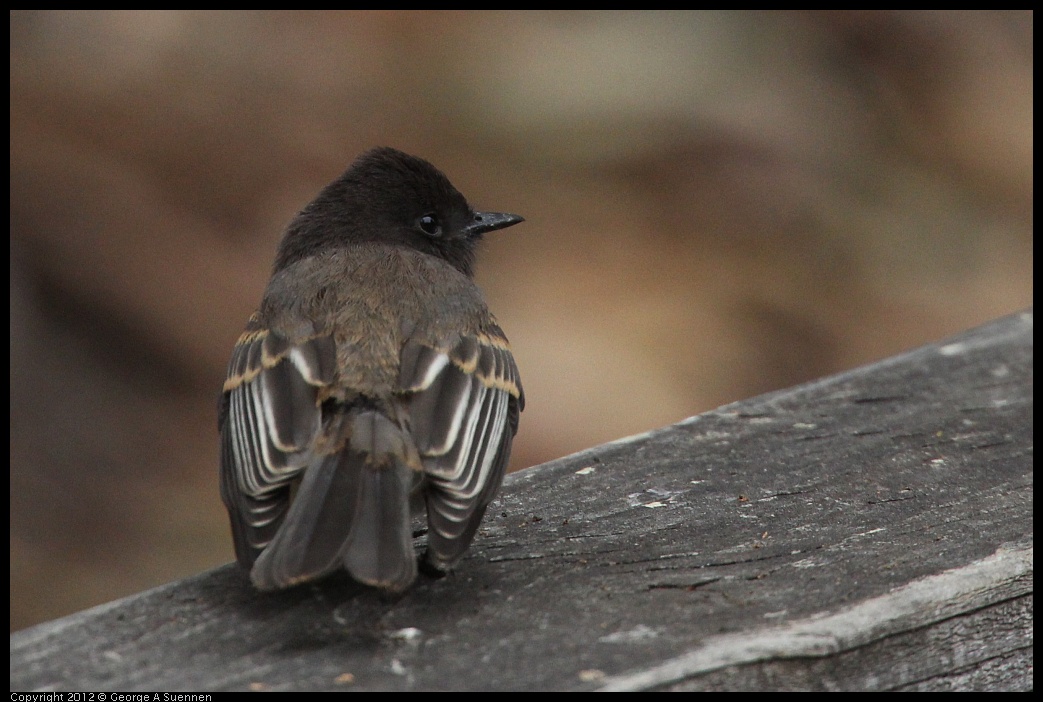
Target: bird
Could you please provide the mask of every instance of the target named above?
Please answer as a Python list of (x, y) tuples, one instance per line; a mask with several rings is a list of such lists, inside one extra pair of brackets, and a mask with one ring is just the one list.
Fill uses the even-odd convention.
[[(292, 219), (284, 232), (263, 298), (233, 348), (219, 404), (220, 492), (229, 516), (237, 561), (259, 591), (281, 590), (345, 569), (354, 580), (388, 593), (403, 593), (417, 580), (418, 568), (437, 577), (452, 571), (471, 544), (488, 505), (500, 489), (525, 398), (511, 346), (473, 279), (476, 249), (484, 235), (525, 221), (516, 214), (476, 211), (443, 173), (426, 160), (387, 146), (365, 151)], [(418, 559), (413, 543), (412, 519), (426, 513), (426, 549)]]

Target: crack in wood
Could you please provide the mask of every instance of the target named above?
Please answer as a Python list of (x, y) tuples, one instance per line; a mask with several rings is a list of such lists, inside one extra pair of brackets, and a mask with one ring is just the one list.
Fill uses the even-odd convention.
[(653, 583), (648, 585), (646, 590), (675, 590), (694, 591), (703, 587), (720, 581), (723, 578), (718, 577), (710, 579), (691, 583)]

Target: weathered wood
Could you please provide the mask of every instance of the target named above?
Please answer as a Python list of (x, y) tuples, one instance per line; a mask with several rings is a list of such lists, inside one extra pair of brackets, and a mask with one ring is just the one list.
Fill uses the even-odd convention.
[(512, 475), (458, 572), (441, 580), (423, 579), (399, 601), (388, 601), (342, 577), (272, 596), (258, 594), (229, 566), (11, 635), (11, 689), (97, 690), (350, 689), (1028, 689), (1032, 678), (1032, 313), (1001, 319), (945, 341), (828, 379), (737, 403), (648, 434), (615, 442)]

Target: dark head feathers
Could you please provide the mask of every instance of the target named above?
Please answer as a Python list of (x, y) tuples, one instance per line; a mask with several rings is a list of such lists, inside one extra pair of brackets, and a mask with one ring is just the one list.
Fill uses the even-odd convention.
[(377, 242), (410, 247), (443, 259), (468, 276), (472, 276), (475, 248), (483, 233), (522, 221), (519, 216), (476, 212), (442, 172), (425, 160), (388, 147), (378, 147), (362, 154), (340, 177), (327, 186), (291, 222), (280, 245), (274, 268), (276, 272), (302, 259), (334, 248), (367, 242)]

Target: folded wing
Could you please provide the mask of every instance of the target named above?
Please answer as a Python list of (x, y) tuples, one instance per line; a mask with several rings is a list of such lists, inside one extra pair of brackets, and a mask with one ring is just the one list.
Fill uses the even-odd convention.
[(312, 459), (315, 440), (321, 430), (322, 416), (319, 400), (320, 389), (332, 382), (335, 363), (335, 348), (332, 338), (303, 331), (293, 340), (262, 327), (253, 318), (235, 345), (225, 384), (219, 421), (221, 437), (221, 495), (230, 515), (237, 559), (248, 569), (275, 535), (286, 516), (290, 500), (290, 485)]
[(498, 328), (489, 334), (459, 337), (446, 344), (408, 343), (402, 354), (400, 385), (406, 396), (412, 434), (421, 458), (426, 479), (425, 495), (429, 527), (427, 559), (429, 564), (442, 571), (450, 569), (466, 551), (489, 503), (501, 485), (524, 400), (518, 371), (508, 344)]

